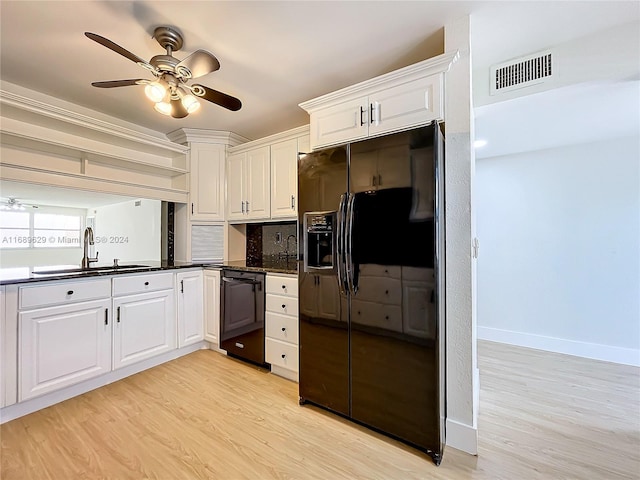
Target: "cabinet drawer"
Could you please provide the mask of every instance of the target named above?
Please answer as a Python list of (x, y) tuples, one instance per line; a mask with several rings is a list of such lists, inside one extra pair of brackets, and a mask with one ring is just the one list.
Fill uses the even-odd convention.
[(46, 285), (26, 286), (19, 288), (19, 309), (30, 309), (48, 305), (63, 304), (111, 297), (111, 290), (110, 279), (104, 278), (105, 279), (93, 280), (72, 281), (52, 284), (48, 282)]
[(297, 318), (298, 314), (298, 298), (267, 294), (266, 297), (266, 311), (285, 315), (289, 315)]
[(298, 320), (296, 317), (286, 316), (270, 312), (266, 312), (266, 336), (270, 338), (292, 343), (298, 345)]
[(394, 266), (374, 264), (360, 264), (359, 269), (360, 276), (376, 276), (399, 279), (401, 278), (401, 271), (402, 271), (400, 266)]
[(165, 272), (166, 273), (149, 274), (126, 276), (118, 276), (113, 278), (113, 296), (119, 296), (146, 292), (169, 289), (173, 288), (173, 273)]
[(266, 338), (265, 343), (265, 358), (267, 363), (297, 372), (298, 370), (298, 346), (292, 344), (269, 338)]
[(294, 276), (288, 277), (267, 275), (266, 280), (266, 293), (269, 294), (298, 297), (298, 278)]
[(352, 302), (352, 316), (351, 318), (353, 323), (363, 325), (380, 328), (391, 331), (402, 332), (403, 327), (402, 310), (401, 306), (388, 305), (384, 304), (353, 299)]

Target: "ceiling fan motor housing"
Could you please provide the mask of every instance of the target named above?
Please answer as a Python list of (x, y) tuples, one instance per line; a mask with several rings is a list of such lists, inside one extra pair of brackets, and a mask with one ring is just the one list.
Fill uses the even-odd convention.
[(183, 45), (183, 38), (181, 34), (175, 29), (171, 27), (167, 26), (158, 26), (154, 31), (153, 38), (165, 49), (169, 51), (177, 51), (181, 49)]

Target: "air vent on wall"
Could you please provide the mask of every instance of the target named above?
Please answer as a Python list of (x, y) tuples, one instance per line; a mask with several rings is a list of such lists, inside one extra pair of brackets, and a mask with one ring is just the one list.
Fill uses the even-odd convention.
[(547, 81), (552, 75), (554, 70), (551, 51), (541, 52), (500, 64), (491, 67), (491, 95), (512, 90)]

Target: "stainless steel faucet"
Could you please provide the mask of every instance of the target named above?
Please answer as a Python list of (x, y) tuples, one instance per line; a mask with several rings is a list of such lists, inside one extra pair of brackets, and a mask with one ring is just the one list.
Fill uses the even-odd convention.
[(292, 238), (297, 241), (297, 239), (296, 235), (291, 234), (287, 236), (286, 243), (285, 253), (287, 257), (291, 255), (289, 252), (289, 239)]
[(94, 245), (94, 236), (93, 231), (91, 227), (86, 227), (84, 232), (83, 255), (81, 266), (84, 270), (90, 268), (90, 264), (98, 261), (98, 252), (96, 252), (96, 258), (90, 258), (88, 252), (88, 245)]

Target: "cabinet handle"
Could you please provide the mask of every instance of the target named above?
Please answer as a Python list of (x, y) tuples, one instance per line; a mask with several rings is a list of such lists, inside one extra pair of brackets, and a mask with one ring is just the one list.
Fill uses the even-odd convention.
[(149, 284), (149, 282), (147, 281), (143, 283), (145, 284), (143, 285), (148, 286)]
[(117, 309), (117, 323), (120, 323), (120, 306), (118, 306)]
[(243, 215), (245, 212), (244, 201), (242, 201), (241, 204), (241, 211)]
[(372, 178), (372, 185), (375, 186), (377, 185), (377, 181), (376, 176), (375, 174)]
[(246, 212), (248, 215), (249, 211), (249, 201), (245, 201), (246, 207)]
[(108, 309), (109, 308), (105, 309), (105, 326), (108, 326)]
[(286, 331), (286, 327), (282, 327), (281, 329), (284, 333)]
[(181, 280), (181, 293), (184, 293), (184, 280)]
[(295, 199), (294, 195), (291, 195), (291, 208), (294, 209), (295, 209)]
[(382, 178), (380, 174), (378, 176), (378, 185), (381, 186), (382, 184)]
[(286, 285), (282, 285), (282, 289), (286, 289)]
[(72, 290), (68, 290), (67, 293), (67, 295), (71, 295), (75, 292)]
[(364, 117), (365, 110), (361, 105), (360, 110), (360, 122), (361, 126), (364, 126), (365, 122)]
[(284, 359), (286, 356), (286, 354), (282, 354), (281, 357)]
[(191, 206), (191, 213), (193, 216), (194, 212), (194, 204), (192, 201)]
[(284, 304), (282, 304), (282, 308), (285, 309), (286, 307), (286, 305)]

